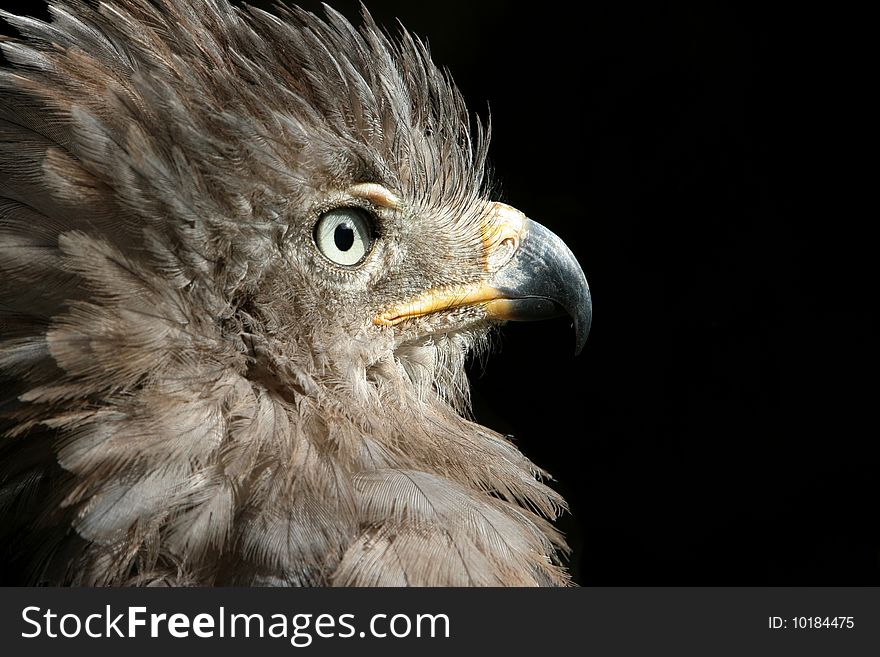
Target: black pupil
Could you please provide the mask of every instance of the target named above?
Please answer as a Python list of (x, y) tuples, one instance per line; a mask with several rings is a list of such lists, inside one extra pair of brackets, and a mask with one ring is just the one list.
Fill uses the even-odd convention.
[(336, 246), (339, 250), (344, 252), (349, 250), (352, 246), (354, 241), (354, 232), (351, 226), (344, 223), (337, 226), (334, 232), (334, 241)]

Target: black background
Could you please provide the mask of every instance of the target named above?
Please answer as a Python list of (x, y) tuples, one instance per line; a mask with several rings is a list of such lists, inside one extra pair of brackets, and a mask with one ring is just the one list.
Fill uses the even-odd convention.
[[(503, 199), (557, 232), (578, 256), (593, 290), (594, 326), (584, 353), (574, 359), (572, 333), (564, 321), (507, 326), (496, 355), (473, 366), (475, 416), (497, 430), (513, 434), (524, 452), (553, 475), (572, 511), (558, 522), (573, 548), (569, 565), (579, 585), (880, 585), (880, 525), (876, 511), (878, 451), (873, 408), (877, 401), (874, 245), (875, 202), (856, 204), (857, 192), (875, 187), (876, 165), (863, 160), (874, 151), (859, 120), (876, 75), (858, 75), (866, 46), (855, 28), (864, 17), (821, 14), (804, 4), (770, 10), (736, 3), (608, 3), (416, 2), (374, 0), (367, 4), (377, 21), (396, 31), (398, 21), (429, 41), (436, 63), (449, 68), (473, 110), (493, 118), (492, 161)], [(336, 1), (333, 5), (356, 22), (358, 3)]]

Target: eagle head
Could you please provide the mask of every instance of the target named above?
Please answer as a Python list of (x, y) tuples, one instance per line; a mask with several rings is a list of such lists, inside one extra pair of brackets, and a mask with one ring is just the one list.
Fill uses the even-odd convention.
[(291, 6), (275, 15), (217, 0), (111, 0), (94, 7), (75, 2), (53, 3), (49, 22), (2, 13), (21, 35), (0, 43), (10, 65), (0, 71), (0, 506), (10, 557), (33, 582), (80, 584), (523, 585), (567, 583), (557, 555), (565, 544), (550, 523), (565, 503), (539, 479), (543, 474), (505, 438), (470, 420), (465, 361), (502, 321), (571, 315), (579, 352), (589, 330), (591, 310), (588, 284), (573, 254), (555, 234), (506, 204), (494, 201), (485, 174), (489, 131), (471, 117), (451, 78), (432, 63), (426, 46), (405, 31), (395, 38), (382, 31), (365, 11), (360, 29), (329, 8), (324, 19)]

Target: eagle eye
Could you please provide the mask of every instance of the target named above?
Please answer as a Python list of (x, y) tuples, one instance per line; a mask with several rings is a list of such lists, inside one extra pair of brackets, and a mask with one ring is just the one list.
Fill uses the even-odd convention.
[(336, 264), (347, 266), (357, 265), (365, 258), (372, 248), (374, 238), (371, 218), (364, 209), (352, 207), (342, 207), (328, 211), (321, 215), (314, 229), (314, 238), (317, 248), (323, 255)]

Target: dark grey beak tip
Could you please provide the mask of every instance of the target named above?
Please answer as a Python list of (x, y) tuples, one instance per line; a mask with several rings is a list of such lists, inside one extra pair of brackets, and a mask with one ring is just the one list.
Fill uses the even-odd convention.
[(575, 332), (575, 356), (581, 353), (589, 335), (592, 318), (591, 296), (587, 280), (575, 256), (560, 238), (543, 226), (527, 219), (526, 229), (518, 251), (510, 261), (496, 273), (492, 285), (503, 294), (507, 301), (504, 319), (523, 321), (541, 320), (566, 314), (572, 318)]
[(575, 356), (580, 355), (584, 348), (590, 332), (592, 319), (592, 309), (591, 300), (588, 298), (585, 305), (580, 308), (578, 313), (574, 317), (573, 327), (575, 332)]

